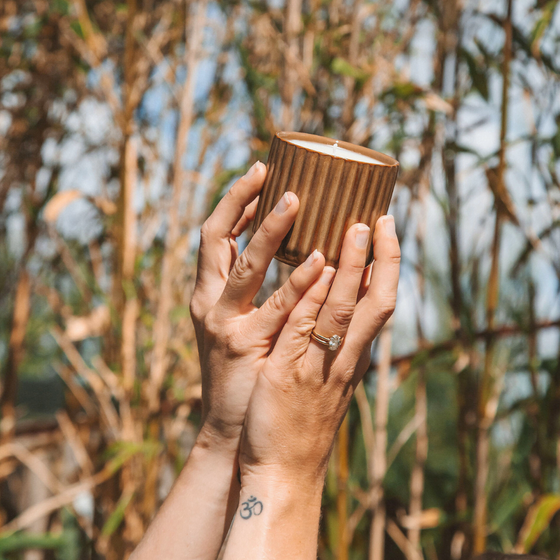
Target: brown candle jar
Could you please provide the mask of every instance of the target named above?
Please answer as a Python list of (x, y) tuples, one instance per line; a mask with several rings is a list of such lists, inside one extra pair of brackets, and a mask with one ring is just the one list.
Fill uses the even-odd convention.
[[(309, 134), (290, 132), (278, 132), (273, 140), (267, 164), (267, 176), (260, 196), (253, 228), (255, 233), (265, 218), (286, 191), (294, 192), (299, 198), (300, 206), (296, 221), (275, 255), (276, 260), (298, 267), (316, 249), (325, 256), (326, 264), (338, 268), (340, 253), (345, 233), (354, 223), (366, 223), (371, 229), (366, 266), (373, 261), (372, 235), (378, 218), (387, 213), (397, 177), (399, 164), (395, 159), (372, 150), (345, 142)], [(379, 161), (380, 164), (351, 161), (328, 154), (324, 154), (293, 144), (291, 140), (300, 140), (344, 148)]]

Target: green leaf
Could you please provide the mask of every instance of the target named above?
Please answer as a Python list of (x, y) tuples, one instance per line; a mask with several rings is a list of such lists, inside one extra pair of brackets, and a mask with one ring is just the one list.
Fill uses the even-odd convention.
[(541, 17), (535, 24), (531, 33), (531, 46), (540, 41), (551, 23), (558, 0), (551, 0), (543, 8)]
[(353, 78), (360, 82), (366, 81), (370, 76), (370, 74), (361, 69), (356, 67), (352, 65), (345, 59), (340, 57), (336, 57), (332, 62), (331, 67), (332, 72), (339, 75), (348, 76)]
[(49, 533), (39, 534), (31, 534), (23, 532), (24, 533), (0, 534), (0, 553), (9, 552), (20, 550), (33, 549), (57, 549), (64, 545), (65, 541), (64, 536), (60, 535), (54, 535)]
[(488, 77), (483, 69), (481, 69), (475, 57), (468, 51), (464, 49), (461, 49), (461, 55), (463, 59), (467, 64), (474, 89), (478, 91), (483, 98), (488, 102), (489, 96)]
[(110, 537), (118, 528), (122, 522), (126, 510), (134, 496), (134, 493), (126, 495), (124, 493), (119, 500), (114, 510), (110, 515), (103, 527), (101, 532), (103, 536)]
[(70, 25), (70, 26), (73, 30), (80, 38), (84, 39), (85, 36), (82, 29), (81, 24), (77, 21), (73, 21)]
[(530, 508), (519, 536), (519, 541), (525, 552), (530, 552), (536, 542), (542, 534), (549, 526), (552, 519), (560, 509), (560, 495), (549, 494), (543, 496)]

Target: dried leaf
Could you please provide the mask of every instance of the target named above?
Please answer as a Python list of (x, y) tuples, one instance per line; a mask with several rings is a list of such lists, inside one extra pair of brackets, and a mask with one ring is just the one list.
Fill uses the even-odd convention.
[(71, 341), (77, 341), (92, 337), (100, 336), (106, 331), (110, 324), (110, 312), (108, 306), (102, 305), (92, 310), (90, 314), (86, 316), (82, 316), (78, 317), (74, 316), (69, 317), (66, 323), (66, 334)]
[(58, 218), (61, 212), (70, 204), (74, 201), (82, 197), (82, 193), (77, 190), (69, 190), (56, 193), (44, 208), (44, 220), (50, 223), (54, 223)]

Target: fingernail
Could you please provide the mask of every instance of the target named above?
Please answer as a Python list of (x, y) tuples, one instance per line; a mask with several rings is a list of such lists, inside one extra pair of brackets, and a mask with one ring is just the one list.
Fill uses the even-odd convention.
[(394, 217), (390, 215), (389, 215), (384, 218), (384, 227), (386, 235), (390, 237), (397, 237), (396, 233)]
[(332, 267), (328, 266), (324, 268), (324, 269), (320, 279), (320, 282), (325, 285), (330, 285), (332, 282), (336, 273), (336, 270)]
[(282, 214), (287, 211), (288, 207), (291, 205), (291, 201), (289, 196), (287, 192), (286, 192), (279, 201), (276, 206), (274, 210), (276, 214)]
[(260, 165), (260, 163), (262, 162), (258, 161), (256, 163), (252, 165), (245, 175), (245, 178), (249, 178), (253, 176), (257, 170)]
[(356, 247), (361, 249), (365, 248), (368, 242), (370, 230), (368, 226), (364, 225), (360, 225), (358, 229), (356, 234), (355, 241)]
[(304, 267), (307, 268), (311, 268), (318, 259), (319, 257), (319, 252), (315, 249), (309, 256), (304, 263)]

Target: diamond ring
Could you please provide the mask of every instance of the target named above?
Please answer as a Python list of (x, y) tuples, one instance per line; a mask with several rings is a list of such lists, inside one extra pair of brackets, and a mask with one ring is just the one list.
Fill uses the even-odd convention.
[(338, 350), (344, 339), (344, 338), (337, 335), (334, 335), (330, 337), (326, 337), (321, 335), (317, 333), (313, 330), (311, 333), (311, 337), (316, 341), (328, 347), (332, 351)]

